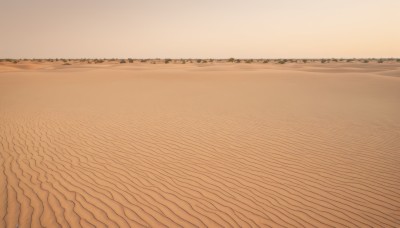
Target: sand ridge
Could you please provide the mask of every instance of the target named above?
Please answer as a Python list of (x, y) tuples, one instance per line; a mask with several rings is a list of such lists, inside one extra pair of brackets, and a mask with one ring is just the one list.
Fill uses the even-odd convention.
[(0, 63), (0, 227), (161, 227), (400, 227), (400, 107), (398, 103), (400, 96), (399, 64), (338, 64), (319, 64), (299, 65), (211, 63), (207, 65), (193, 64), (89, 64), (63, 65), (59, 63)]

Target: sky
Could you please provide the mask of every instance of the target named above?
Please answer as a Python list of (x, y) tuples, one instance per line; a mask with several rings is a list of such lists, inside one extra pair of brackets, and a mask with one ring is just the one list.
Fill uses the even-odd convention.
[(400, 57), (400, 0), (212, 0), (195, 1), (191, 0), (50, 0), (0, 0), (0, 58), (188, 58), (339, 58)]

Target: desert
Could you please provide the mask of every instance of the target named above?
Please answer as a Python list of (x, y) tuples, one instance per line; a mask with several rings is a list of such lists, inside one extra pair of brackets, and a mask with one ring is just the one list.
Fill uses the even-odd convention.
[(0, 227), (400, 227), (400, 62), (395, 59), (306, 60), (170, 59), (106, 59), (102, 60), (86, 59), (24, 59), (18, 60), (1, 60), (0, 65)]

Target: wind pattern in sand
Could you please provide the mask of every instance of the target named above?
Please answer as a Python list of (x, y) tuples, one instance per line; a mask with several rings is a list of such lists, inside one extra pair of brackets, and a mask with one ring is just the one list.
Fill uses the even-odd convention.
[(400, 88), (399, 78), (367, 73), (347, 72), (337, 73), (292, 69), (234, 69), (229, 66), (202, 68), (190, 66), (146, 66), (131, 68), (119, 66), (112, 68), (83, 68), (24, 70), (0, 73), (0, 227), (301, 227), (400, 227), (400, 112), (399, 108)]

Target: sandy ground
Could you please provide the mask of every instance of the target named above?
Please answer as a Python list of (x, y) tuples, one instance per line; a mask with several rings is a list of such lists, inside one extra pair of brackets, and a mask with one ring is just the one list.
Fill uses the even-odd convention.
[(16, 64), (2, 62), (0, 69), (0, 227), (130, 227), (207, 227), (312, 227), (400, 227), (400, 63), (288, 64), (238, 64), (224, 63), (202, 64), (119, 64), (115, 63), (63, 65), (59, 63), (37, 63), (23, 62)]

